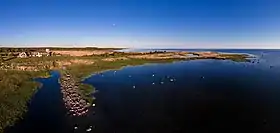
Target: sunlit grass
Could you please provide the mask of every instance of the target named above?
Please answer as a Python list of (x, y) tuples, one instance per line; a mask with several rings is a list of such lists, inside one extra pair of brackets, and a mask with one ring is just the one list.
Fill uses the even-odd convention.
[(39, 77), (43, 76), (44, 77), (48, 76), (45, 71), (39, 72), (16, 71), (15, 71), (0, 71), (0, 132), (3, 132), (4, 128), (8, 126), (12, 126), (19, 118), (21, 118), (22, 114), (27, 111), (27, 103), (35, 92), (39, 86), (39, 83), (33, 81), (34, 76), (35, 77)]

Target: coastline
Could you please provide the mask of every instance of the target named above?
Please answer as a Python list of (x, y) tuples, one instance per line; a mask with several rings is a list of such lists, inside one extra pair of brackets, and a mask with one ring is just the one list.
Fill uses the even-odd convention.
[[(38, 78), (47, 78), (52, 75), (45, 73), (51, 70), (56, 70), (62, 72), (62, 68), (66, 68), (66, 71), (70, 73), (78, 84), (78, 89), (83, 95), (84, 99), (92, 99), (88, 102), (92, 103), (94, 99), (91, 94), (94, 94), (95, 90), (94, 86), (88, 84), (82, 83), (85, 79), (91, 76), (101, 72), (117, 70), (121, 69), (124, 67), (158, 63), (170, 63), (178, 61), (183, 61), (204, 59), (230, 60), (235, 61), (235, 59), (242, 61), (246, 61), (247, 56), (238, 54), (232, 54), (229, 56), (225, 54), (213, 52), (167, 52), (155, 51), (157, 52), (139, 53), (126, 53), (118, 52), (111, 54), (92, 56), (73, 57), (69, 56), (63, 57), (64, 56), (54, 57), (45, 57), (41, 59), (35, 56), (36, 60), (32, 58), (16, 59), (14, 63), (13, 60), (9, 60), (8, 63), (13, 64), (11, 68), (6, 70), (0, 70), (6, 73), (17, 72), (22, 73), (16, 75), (17, 78), (23, 77), (21, 83), (14, 83), (8, 79), (7, 84), (20, 84), (25, 83), (31, 80), (34, 84), (37, 82), (31, 79)], [(6, 120), (1, 121), (8, 124), (0, 124), (4, 126), (0, 128), (0, 133), (6, 126), (12, 126), (27, 110), (27, 102), (31, 99), (32, 95), (36, 93), (40, 85), (36, 85), (36, 87), (32, 87), (31, 88), (29, 84), (28, 90), (33, 90), (34, 92), (26, 94), (22, 92), (21, 97), (28, 100), (20, 100), (21, 106), (13, 106), (16, 107), (12, 110), (19, 110), (15, 108), (19, 108), (20, 110), (17, 114), (12, 116)], [(17, 65), (21, 66), (26, 64), (28, 61), (28, 65), (23, 67), (28, 67), (32, 66), (32, 69), (25, 69), (21, 70), (14, 69)], [(190, 58), (186, 55), (190, 53), (194, 53), (199, 55), (199, 57)], [(64, 63), (68, 61), (72, 61), (74, 63), (68, 64)], [(35, 67), (41, 63), (44, 66)], [(13, 101), (12, 101), (12, 103), (18, 103)], [(4, 113), (3, 116), (8, 114)], [(124, 57), (119, 60), (120, 57)], [(104, 60), (109, 59), (111, 60)]]
[[(37, 72), (39, 71), (33, 72), (22, 72), (12, 71), (14, 72), (5, 71), (1, 70), (0, 73), (2, 74), (6, 73), (4, 79), (1, 80), (1, 89), (6, 91), (5, 95), (1, 94), (1, 103), (0, 111), (2, 112), (0, 122), (1, 124), (0, 129), (0, 133), (4, 132), (5, 128), (13, 126), (18, 120), (22, 119), (22, 117), (28, 110), (28, 104), (31, 100), (33, 95), (44, 85), (37, 81), (35, 81), (35, 78), (43, 78), (47, 77), (46, 73), (49, 73), (45, 71)], [(16, 81), (9, 81), (5, 82), (5, 80), (9, 80), (9, 78), (15, 78), (17, 77)], [(9, 107), (8, 105), (2, 104), (4, 102), (5, 104), (5, 102), (9, 103)], [(13, 84), (18, 84), (15, 86), (10, 86)], [(9, 83), (12, 82), (14, 83)], [(17, 98), (12, 98), (15, 97)]]

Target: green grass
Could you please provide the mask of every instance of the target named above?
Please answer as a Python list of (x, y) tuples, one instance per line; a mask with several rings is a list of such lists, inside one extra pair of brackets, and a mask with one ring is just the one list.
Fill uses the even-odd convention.
[(4, 128), (10, 126), (11, 126), (20, 118), (21, 118), (22, 114), (27, 111), (27, 103), (36, 91), (40, 84), (33, 81), (34, 76), (35, 77), (46, 76), (46, 72), (36, 72), (16, 71), (0, 71), (0, 132), (3, 132)]
[(95, 88), (92, 86), (87, 84), (81, 83), (79, 85), (79, 89), (84, 99), (91, 104), (93, 103), (94, 97), (93, 99), (92, 95), (95, 91)]

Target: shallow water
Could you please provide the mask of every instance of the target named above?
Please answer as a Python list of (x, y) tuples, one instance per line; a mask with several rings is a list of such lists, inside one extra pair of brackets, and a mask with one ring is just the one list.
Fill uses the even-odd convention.
[[(200, 60), (180, 62), (165, 64), (150, 64), (141, 66), (127, 67), (123, 69), (115, 71), (108, 71), (101, 74), (94, 75), (84, 81), (95, 86), (98, 91), (95, 95), (96, 99), (91, 118), (81, 119), (78, 123), (89, 126), (93, 126), (92, 132), (99, 133), (107, 132), (122, 133), (141, 132), (139, 133), (160, 132), (185, 132), (206, 133), (214, 131), (235, 132), (246, 132), (263, 133), (272, 132), (279, 133), (280, 113), (280, 51), (272, 50), (219, 50), (219, 52), (224, 52), (247, 53), (258, 55), (259, 59), (259, 63), (239, 63), (231, 61), (213, 60)], [(58, 76), (54, 78), (46, 79), (42, 82), (46, 84), (34, 97), (30, 107), (25, 124), (18, 124), (17, 129), (29, 129), (25, 131), (32, 132), (44, 131), (49, 132), (73, 132), (73, 126), (67, 125), (70, 121), (65, 121), (64, 116), (63, 108), (59, 99), (61, 98), (57, 81)], [(82, 129), (75, 132), (85, 132), (86, 129)]]
[(65, 110), (62, 103), (62, 96), (60, 92), (59, 87), (60, 86), (58, 82), (59, 77), (59, 73), (55, 71), (53, 71), (50, 78), (44, 78), (34, 79), (39, 82), (44, 86), (38, 89), (38, 90), (32, 98), (31, 102), (29, 104), (28, 108), (28, 112), (23, 116), (23, 120), (21, 120), (13, 127), (9, 128), (6, 132), (11, 133), (44, 133), (59, 132), (63, 132), (67, 131), (66, 125), (67, 123), (66, 119), (64, 118)]

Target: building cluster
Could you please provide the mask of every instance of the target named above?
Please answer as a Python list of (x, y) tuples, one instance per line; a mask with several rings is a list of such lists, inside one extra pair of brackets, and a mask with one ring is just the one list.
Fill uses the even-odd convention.
[(51, 53), (50, 49), (46, 49), (45, 52), (22, 52), (18, 54), (19, 59), (20, 58), (33, 57), (51, 56), (52, 56), (52, 51)]

